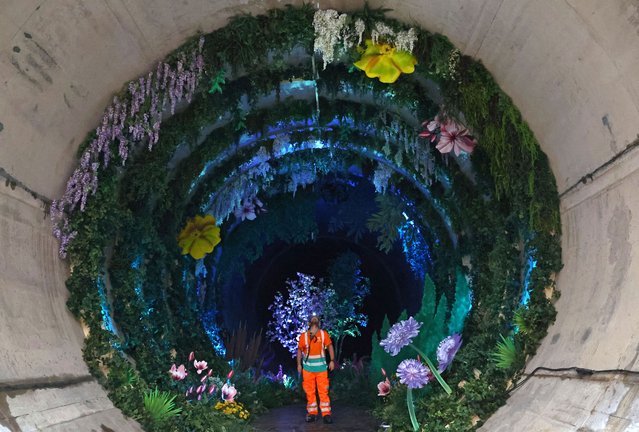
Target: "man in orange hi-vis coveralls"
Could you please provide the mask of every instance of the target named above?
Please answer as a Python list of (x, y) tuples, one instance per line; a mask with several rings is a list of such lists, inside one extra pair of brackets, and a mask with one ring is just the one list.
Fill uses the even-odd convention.
[(297, 353), (297, 370), (303, 377), (303, 387), (307, 396), (307, 413), (306, 422), (314, 422), (318, 414), (318, 408), (316, 396), (316, 387), (319, 394), (320, 403), (319, 408), (325, 423), (332, 423), (330, 400), (328, 395), (329, 383), (325, 352), (327, 348), (331, 357), (328, 367), (331, 371), (335, 368), (334, 357), (334, 348), (327, 332), (321, 329), (318, 316), (312, 316), (309, 322), (309, 330), (300, 335)]

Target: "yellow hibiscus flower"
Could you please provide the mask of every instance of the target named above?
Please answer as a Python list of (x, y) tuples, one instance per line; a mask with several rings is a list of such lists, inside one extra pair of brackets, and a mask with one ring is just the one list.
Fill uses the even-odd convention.
[(394, 83), (402, 73), (410, 74), (414, 72), (417, 61), (415, 57), (407, 51), (398, 51), (392, 46), (388, 44), (374, 44), (370, 38), (366, 42), (366, 49), (362, 55), (361, 59), (353, 64), (359, 69), (364, 70), (369, 78), (378, 78), (383, 83)]
[(216, 221), (214, 217), (210, 215), (202, 216), (197, 215), (192, 219), (188, 221), (186, 226), (180, 233), (178, 237), (178, 244), (181, 249), (183, 255), (189, 254), (195, 259), (201, 259), (207, 254), (213, 251), (216, 245), (221, 242), (220, 232), (220, 228), (216, 225)]

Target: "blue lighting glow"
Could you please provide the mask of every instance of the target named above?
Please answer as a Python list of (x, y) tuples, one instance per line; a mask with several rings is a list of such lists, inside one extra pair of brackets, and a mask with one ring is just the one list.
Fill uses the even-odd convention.
[(106, 294), (104, 281), (102, 277), (99, 277), (97, 281), (97, 287), (100, 300), (102, 320), (104, 329), (114, 334), (115, 334), (114, 326), (113, 321), (110, 315), (108, 302)]
[(400, 239), (402, 243), (402, 249), (406, 259), (416, 277), (422, 281), (425, 277), (427, 264), (431, 263), (431, 258), (428, 246), (419, 228), (414, 221), (410, 220), (407, 214), (403, 213), (404, 217), (408, 221), (398, 229)]
[(537, 262), (534, 258), (531, 253), (528, 257), (527, 262), (527, 266), (526, 273), (524, 278), (524, 282), (522, 295), (520, 303), (525, 306), (527, 305), (530, 299), (530, 293), (529, 288), (532, 271), (537, 267)]
[(210, 341), (213, 348), (218, 356), (225, 357), (226, 353), (226, 349), (222, 338), (220, 334), (220, 328), (217, 324), (216, 315), (217, 317), (217, 311), (214, 309), (210, 309), (202, 315), (201, 320), (205, 331)]

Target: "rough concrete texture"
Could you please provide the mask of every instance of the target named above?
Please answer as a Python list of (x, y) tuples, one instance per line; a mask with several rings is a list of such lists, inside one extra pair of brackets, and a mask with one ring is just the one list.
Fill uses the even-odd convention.
[(111, 430), (118, 431), (141, 431), (142, 429), (123, 416), (112, 404), (102, 389), (95, 381), (61, 388), (51, 388), (18, 392), (11, 392), (4, 396), (7, 409), (20, 431), (89, 431), (93, 430), (102, 432)]
[[(639, 240), (639, 231), (636, 219), (639, 214), (639, 152), (635, 152), (618, 163), (611, 166), (592, 182), (573, 191), (562, 200), (563, 242), (563, 258), (565, 266), (556, 281), (562, 295), (556, 304), (558, 316), (537, 354), (527, 365), (528, 372), (539, 366), (552, 368), (579, 367), (597, 370), (622, 369), (639, 371), (639, 313), (639, 291), (635, 288), (639, 277), (637, 247)], [(639, 431), (639, 380), (624, 376), (594, 375), (598, 381), (580, 379), (568, 374), (571, 378), (534, 378), (522, 388), (518, 389), (503, 408), (486, 423), (482, 430), (493, 432), (517, 430), (529, 431)]]
[[(638, 0), (472, 0), (374, 0), (371, 5), (392, 8), (395, 17), (445, 34), (466, 53), (482, 60), (523, 113), (550, 159), (561, 193), (622, 150), (637, 137), (639, 121), (639, 4)], [(86, 133), (97, 126), (104, 107), (124, 82), (137, 77), (197, 30), (208, 31), (222, 26), (228, 17), (239, 12), (260, 12), (288, 1), (232, 0), (111, 0), (87, 2), (75, 0), (4, 0), (0, 12), (0, 167), (35, 191), (49, 197), (59, 196), (74, 165), (74, 153)], [(591, 183), (562, 196), (565, 268), (559, 276), (558, 319), (530, 366), (577, 366), (608, 369), (638, 367), (637, 260), (637, 172), (639, 156), (634, 151), (595, 177)], [(55, 260), (56, 246), (36, 204), (29, 197), (3, 189), (0, 195), (0, 293), (0, 341), (2, 360), (0, 383), (87, 374), (80, 355), (81, 333), (64, 308), (64, 265)], [(551, 378), (531, 379), (482, 430), (544, 431), (557, 430), (637, 430), (635, 386), (609, 377), (608, 384)], [(320, 1), (319, 6), (347, 9), (360, 6), (363, 1)], [(626, 394), (616, 408), (605, 406), (622, 393)]]
[(555, 378), (533, 378), (511, 396), (508, 406), (492, 417), (485, 424), (480, 430), (494, 432), (530, 431), (541, 432), (592, 432), (597, 431), (620, 432), (639, 432), (639, 382), (624, 382), (619, 375), (611, 380), (605, 379), (601, 381), (582, 379), (563, 380)]
[(0, 301), (0, 395), (0, 430), (23, 431), (47, 430), (56, 431), (99, 431), (102, 424), (118, 431), (140, 430), (136, 424), (127, 420), (115, 409), (102, 388), (93, 381), (83, 360), (81, 350), (84, 336), (79, 325), (66, 308), (67, 291), (64, 283), (68, 272), (66, 264), (58, 259), (56, 240), (51, 236), (49, 220), (45, 217), (41, 203), (19, 189), (12, 190), (3, 183), (0, 187)]

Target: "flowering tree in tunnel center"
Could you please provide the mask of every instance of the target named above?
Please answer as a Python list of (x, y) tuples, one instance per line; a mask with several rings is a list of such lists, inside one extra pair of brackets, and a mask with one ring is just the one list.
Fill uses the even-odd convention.
[[(319, 316), (323, 327), (335, 342), (336, 357), (339, 361), (342, 344), (346, 336), (360, 336), (360, 326), (367, 326), (368, 317), (360, 311), (365, 297), (370, 293), (369, 280), (360, 275), (359, 259), (350, 252), (337, 258), (331, 268), (330, 283), (303, 273), (297, 273), (297, 279), (287, 279), (288, 293), (277, 292), (273, 302), (269, 307), (274, 317), (269, 321), (267, 335), (271, 341), (280, 343), (293, 354), (297, 351), (298, 335), (306, 331), (309, 318), (314, 315)], [(349, 277), (345, 277), (344, 271), (351, 265)]]

